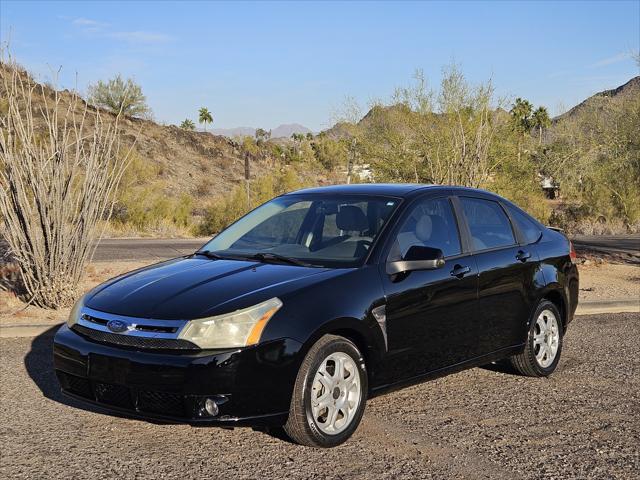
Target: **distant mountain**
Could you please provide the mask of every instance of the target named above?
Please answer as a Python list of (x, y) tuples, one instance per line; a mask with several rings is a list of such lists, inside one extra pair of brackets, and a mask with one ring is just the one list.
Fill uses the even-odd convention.
[(610, 98), (619, 98), (623, 99), (636, 97), (640, 95), (640, 76), (636, 76), (624, 84), (614, 89), (602, 91), (593, 95), (564, 113), (554, 118), (553, 121), (555, 123), (564, 119), (572, 118), (578, 115), (588, 107), (603, 101), (603, 99)]
[(255, 134), (256, 128), (250, 127), (237, 127), (233, 128), (214, 128), (210, 131), (215, 135), (219, 135), (224, 136), (230, 138), (237, 136), (254, 136)]
[[(291, 124), (283, 124), (271, 130), (271, 138), (289, 138), (294, 133), (301, 133), (305, 134), (313, 131), (306, 127), (296, 123)], [(216, 135), (220, 135), (231, 138), (235, 136), (254, 136), (255, 134), (256, 128), (252, 127), (237, 127), (233, 128), (215, 128), (210, 131)]]
[(294, 123), (295, 124), (283, 124), (273, 129), (271, 134), (271, 138), (289, 138), (294, 133), (300, 133), (304, 134), (308, 133), (312, 133), (312, 131), (306, 127), (302, 125)]

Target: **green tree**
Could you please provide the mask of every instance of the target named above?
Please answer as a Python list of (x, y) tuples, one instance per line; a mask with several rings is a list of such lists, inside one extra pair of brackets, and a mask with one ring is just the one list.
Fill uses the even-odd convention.
[(134, 117), (146, 117), (150, 115), (151, 111), (146, 102), (146, 97), (143, 95), (141, 87), (130, 78), (125, 81), (119, 73), (114, 78), (104, 82), (100, 80), (96, 84), (88, 86), (88, 102), (96, 106), (107, 110), (113, 113)]
[(187, 130), (191, 130), (191, 131), (195, 130), (195, 126), (194, 122), (189, 119), (186, 119), (180, 123), (180, 128)]
[(515, 101), (510, 111), (516, 130), (522, 134), (528, 133), (532, 127), (532, 119), (533, 105), (527, 100), (518, 97)]
[(551, 121), (547, 110), (544, 106), (540, 106), (533, 112), (532, 117), (531, 123), (533, 128), (537, 129), (539, 134), (539, 146), (542, 142), (543, 129), (547, 128), (551, 125)]
[(271, 132), (261, 128), (257, 128), (255, 132), (255, 136), (256, 140), (257, 143), (261, 144), (266, 141), (271, 137)]
[(213, 118), (211, 112), (205, 107), (203, 107), (199, 109), (199, 123), (204, 125), (204, 130), (206, 133), (206, 126), (207, 124), (211, 124), (213, 122)]

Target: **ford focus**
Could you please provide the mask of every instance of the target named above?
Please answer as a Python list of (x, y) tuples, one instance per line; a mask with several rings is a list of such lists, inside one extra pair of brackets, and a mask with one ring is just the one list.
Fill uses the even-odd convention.
[(54, 338), (54, 367), (63, 392), (80, 400), (94, 403), (125, 415), (162, 421), (227, 427), (246, 426), (283, 429), (292, 440), (308, 446), (331, 447), (348, 440), (362, 419), (367, 399), (396, 388), (504, 359), (523, 375), (535, 377), (549, 376), (559, 363), (563, 339), (577, 306), (578, 276), (572, 244), (562, 233), (546, 227), (509, 201), (485, 191), (460, 187), (374, 184), (337, 186), (302, 190), (277, 197), (242, 217), (192, 254), (129, 272), (94, 288), (78, 301)]

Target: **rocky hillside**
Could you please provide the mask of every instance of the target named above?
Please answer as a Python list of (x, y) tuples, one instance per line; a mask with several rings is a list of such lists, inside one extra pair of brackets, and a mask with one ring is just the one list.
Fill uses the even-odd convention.
[[(213, 198), (229, 192), (244, 179), (244, 160), (247, 153), (244, 147), (227, 137), (205, 132), (184, 130), (172, 125), (166, 126), (147, 120), (126, 117), (120, 120), (121, 137), (127, 146), (135, 142), (134, 152), (138, 159), (150, 166), (149, 170), (158, 177), (150, 180), (160, 180), (167, 195), (172, 196), (187, 194), (191, 196)], [(263, 155), (257, 155), (249, 152), (252, 177), (256, 178), (272, 170), (275, 164), (273, 160)], [(33, 99), (35, 105), (42, 105), (45, 100), (52, 103), (56, 92), (47, 86), (39, 85)], [(70, 91), (58, 91), (61, 101), (59, 110), (61, 115), (72, 105), (74, 97)], [(80, 117), (85, 107), (92, 111), (96, 109), (79, 98), (74, 107), (75, 113)], [(9, 74), (9, 67), (0, 63), (0, 100), (3, 96), (3, 77)], [(115, 119), (115, 116), (105, 111), (100, 111), (104, 118)], [(23, 77), (33, 82), (26, 72), (22, 72)], [(92, 119), (89, 117), (87, 124), (92, 125)]]
[(568, 119), (573, 118), (579, 115), (584, 111), (592, 107), (596, 107), (601, 103), (613, 98), (624, 101), (625, 99), (638, 98), (640, 95), (640, 76), (636, 76), (624, 84), (614, 89), (602, 91), (593, 95), (564, 113), (554, 118), (553, 123)]

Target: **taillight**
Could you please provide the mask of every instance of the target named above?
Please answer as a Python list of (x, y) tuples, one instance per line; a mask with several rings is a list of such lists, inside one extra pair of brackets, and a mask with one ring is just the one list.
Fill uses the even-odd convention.
[(569, 255), (572, 262), (572, 263), (576, 263), (577, 257), (577, 255), (574, 247), (572, 242), (570, 240), (569, 242), (570, 250)]

